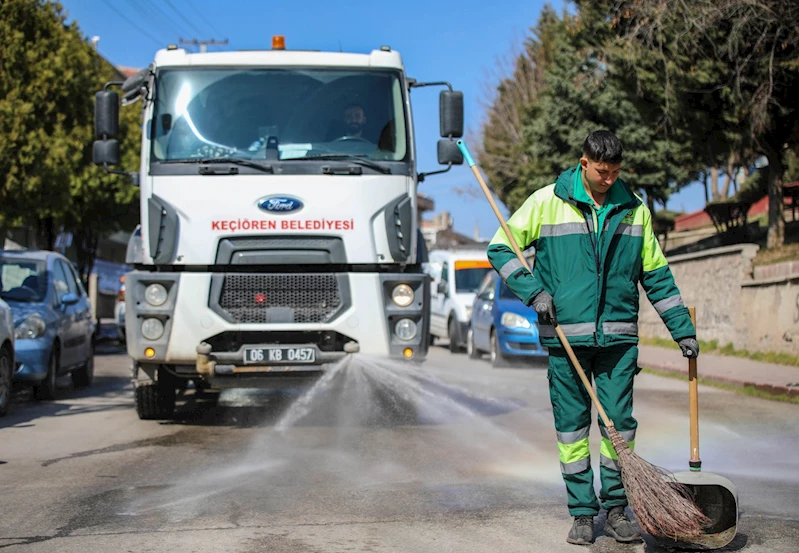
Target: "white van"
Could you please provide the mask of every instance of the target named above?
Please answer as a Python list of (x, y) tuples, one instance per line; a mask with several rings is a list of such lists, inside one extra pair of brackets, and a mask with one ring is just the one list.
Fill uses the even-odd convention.
[(431, 311), (430, 324), (431, 344), (438, 338), (448, 339), (452, 352), (462, 352), (465, 348), (467, 330), (476, 293), (486, 273), (492, 270), (485, 249), (467, 249), (462, 250), (434, 250), (429, 253), (429, 262), (425, 265), (426, 271), (431, 277)]

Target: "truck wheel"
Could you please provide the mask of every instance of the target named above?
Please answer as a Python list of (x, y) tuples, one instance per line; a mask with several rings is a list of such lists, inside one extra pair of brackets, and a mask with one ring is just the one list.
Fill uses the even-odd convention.
[(467, 354), (470, 359), (480, 359), (482, 353), (474, 346), (474, 335), (472, 327), (470, 326), (467, 333)]
[(172, 418), (174, 414), (176, 395), (176, 389), (171, 383), (161, 382), (146, 382), (137, 385), (135, 391), (137, 413), (140, 419), (145, 420), (168, 419)]
[(490, 352), (490, 359), (493, 367), (500, 368), (508, 367), (510, 364), (509, 360), (503, 354), (499, 347), (497, 334), (495, 330), (492, 330), (490, 340), (491, 349)]
[(450, 320), (448, 327), (449, 348), (452, 353), (459, 353), (463, 352), (463, 348), (459, 341), (459, 334), (457, 324), (458, 324), (454, 318)]

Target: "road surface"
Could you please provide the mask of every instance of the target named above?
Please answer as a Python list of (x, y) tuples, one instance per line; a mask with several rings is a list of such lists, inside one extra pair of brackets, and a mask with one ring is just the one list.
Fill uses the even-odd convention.
[[(107, 343), (96, 357), (96, 386), (84, 391), (70, 389), (68, 379), (55, 402), (39, 403), (19, 393), (9, 415), (0, 421), (0, 550), (11, 552), (150, 552), (175, 551), (243, 553), (390, 552), (655, 552), (664, 550), (649, 538), (642, 544), (621, 545), (601, 533), (603, 518), (597, 520), (598, 542), (583, 549), (564, 542), (571, 523), (566, 511), (544, 369), (539, 366), (503, 370), (435, 346), (423, 370), (392, 367), (369, 359), (338, 370), (311, 395), (226, 392), (217, 403), (187, 397), (176, 421), (139, 421), (133, 408), (127, 360)], [(799, 407), (701, 387), (700, 396), (702, 469), (729, 477), (739, 488), (741, 516), (738, 535), (726, 551), (794, 553), (799, 547)], [(674, 471), (686, 470), (688, 455), (687, 385), (647, 374), (638, 376), (635, 412), (640, 424), (636, 451), (650, 461)], [(598, 434), (595, 425), (591, 435), (595, 466), (598, 460)]]

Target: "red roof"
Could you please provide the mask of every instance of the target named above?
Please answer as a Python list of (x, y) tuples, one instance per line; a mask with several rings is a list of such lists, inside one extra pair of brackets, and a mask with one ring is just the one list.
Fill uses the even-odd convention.
[(117, 66), (117, 69), (127, 77), (131, 77), (137, 73), (142, 69), (140, 68), (134, 68), (126, 66)]
[[(694, 230), (705, 227), (712, 226), (712, 221), (709, 215), (703, 209), (695, 212), (679, 216), (675, 218), (675, 223), (674, 232)], [(765, 196), (753, 204), (748, 212), (749, 217), (757, 216), (768, 213), (769, 197)], [(799, 189), (799, 181), (784, 184), (785, 189)], [(787, 196), (785, 199), (786, 206), (790, 204), (790, 200)]]

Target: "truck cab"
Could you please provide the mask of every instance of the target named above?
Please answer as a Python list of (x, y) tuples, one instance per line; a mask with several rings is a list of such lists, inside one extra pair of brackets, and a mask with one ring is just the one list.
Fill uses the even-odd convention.
[[(127, 351), (132, 359), (138, 412), (141, 418), (167, 418), (174, 410), (175, 390), (190, 380), (202, 388), (294, 386), (312, 381), (347, 354), (360, 352), (404, 360), (422, 361), (427, 354), (429, 330), (429, 278), (423, 270), (424, 252), (418, 221), (417, 186), (426, 176), (446, 171), (463, 161), (454, 139), (463, 133), (463, 98), (447, 83), (418, 83), (406, 75), (400, 54), (385, 46), (366, 54), (285, 50), (283, 39), (274, 41), (272, 50), (192, 54), (174, 46), (158, 51), (151, 66), (123, 83), (110, 83), (96, 97), (94, 160), (108, 169), (119, 162), (117, 86), (121, 87), (123, 108), (140, 100), (143, 125), (140, 168), (131, 178), (141, 187), (141, 226), (128, 248), (128, 261), (136, 268), (125, 276), (125, 318)], [(447, 168), (428, 173), (418, 172), (410, 97), (411, 89), (435, 85), (448, 88), (440, 92), (440, 132), (437, 161)]]

